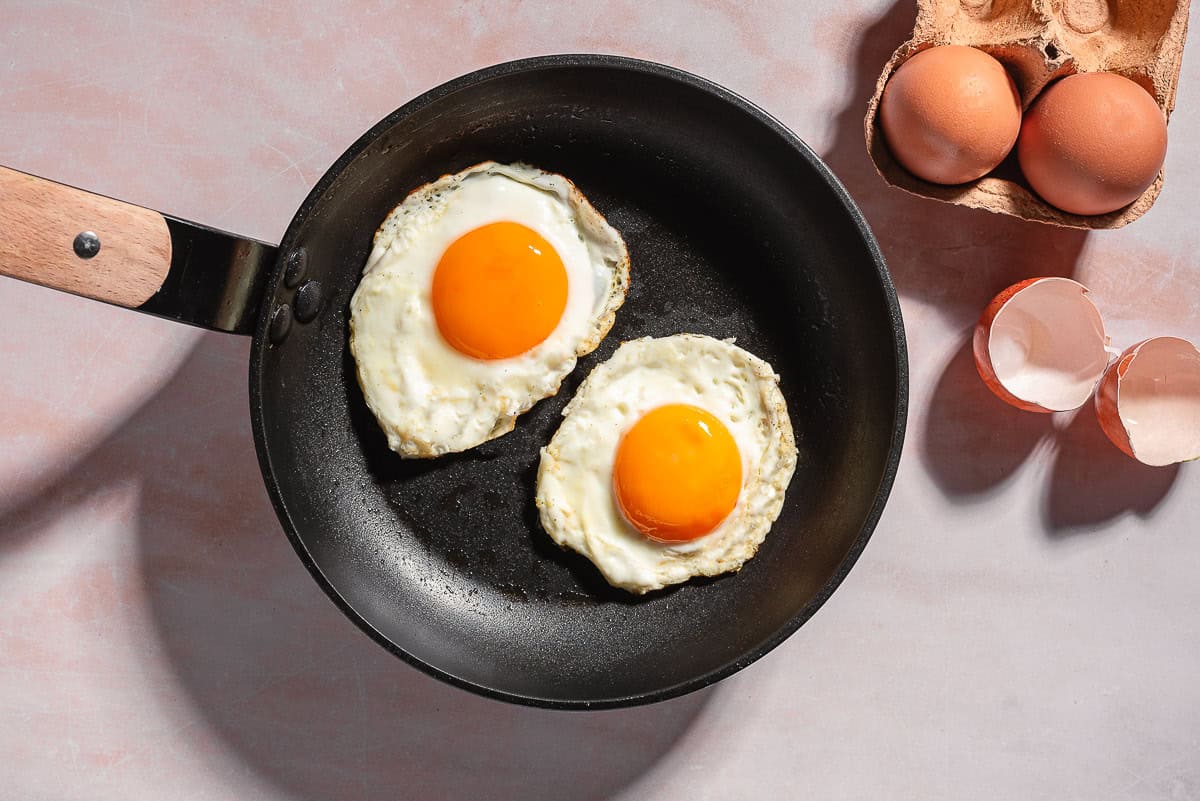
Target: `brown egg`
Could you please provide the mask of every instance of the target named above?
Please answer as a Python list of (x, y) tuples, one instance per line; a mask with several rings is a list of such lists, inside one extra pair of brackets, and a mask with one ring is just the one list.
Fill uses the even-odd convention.
[(1153, 183), (1163, 164), (1167, 143), (1166, 121), (1151, 95), (1133, 80), (1111, 73), (1083, 73), (1064, 78), (1046, 89), (1027, 112), (1018, 145), (1019, 164), (1033, 189), (1048, 203), (1068, 212), (1085, 216), (1112, 212), (1133, 202)]
[(1000, 61), (973, 47), (946, 45), (923, 50), (900, 65), (887, 84), (880, 102), (880, 122), (890, 150), (903, 167), (924, 180), (941, 184), (959, 184), (978, 179), (996, 167), (1010, 152), (1021, 128), (1020, 98), (1016, 86)]

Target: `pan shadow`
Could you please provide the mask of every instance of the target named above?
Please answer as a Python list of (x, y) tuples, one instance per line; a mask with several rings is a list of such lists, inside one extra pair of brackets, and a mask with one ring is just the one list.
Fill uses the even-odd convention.
[(30, 529), (44, 512), (85, 500), (116, 482), (138, 481), (141, 492), (138, 527), (145, 596), (163, 646), (146, 645), (146, 659), (166, 657), (189, 701), (234, 754), (257, 773), (298, 799), (371, 799), (394, 796), (511, 799), (543, 799), (608, 797), (652, 770), (696, 721), (715, 691), (713, 687), (655, 705), (614, 711), (569, 713), (525, 708), (485, 699), (436, 681), (385, 652), (338, 612), (305, 571), (285, 538), (263, 489), (250, 429), (245, 373), (230, 366), (247, 361), (245, 340), (207, 333), (170, 381), (100, 444), (0, 514), (0, 530)]
[[(823, 155), (863, 211), (888, 262), (909, 326), (909, 341), (914, 345), (914, 376), (922, 375), (919, 350), (923, 331), (912, 326), (929, 312), (940, 316), (945, 328), (959, 331), (972, 326), (993, 295), (1016, 281), (1035, 276), (1073, 276), (1088, 232), (1051, 226), (921, 198), (887, 185), (877, 173), (865, 146), (863, 120), (881, 70), (895, 48), (909, 37), (915, 18), (915, 5), (908, 0), (897, 0), (877, 21), (862, 32), (853, 59), (852, 93), (836, 118), (834, 140)], [(1010, 476), (1032, 453), (1039, 438), (1049, 430), (1049, 421), (1008, 407), (988, 392), (975, 372), (969, 338), (943, 370), (924, 410), (914, 403), (924, 465), (941, 491), (951, 499), (983, 494)], [(922, 398), (921, 387), (914, 387), (914, 398)]]
[(1157, 468), (1141, 464), (1117, 449), (1107, 438), (1097, 420), (1093, 406), (1090, 402), (1076, 412), (1070, 423), (1057, 434), (1056, 451), (1048, 490), (1042, 504), (1043, 524), (1048, 537), (1062, 539), (1076, 534), (1093, 532), (1104, 523), (1132, 514), (1144, 519), (1152, 517), (1160, 503), (1169, 495), (1181, 470), (1179, 464)]

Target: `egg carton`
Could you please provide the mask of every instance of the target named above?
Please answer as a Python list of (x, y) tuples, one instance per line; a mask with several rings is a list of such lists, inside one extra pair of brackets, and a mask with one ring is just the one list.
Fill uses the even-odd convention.
[(1079, 72), (1113, 71), (1137, 82), (1151, 93), (1168, 121), (1173, 108), (1187, 28), (1190, 0), (917, 0), (918, 12), (912, 36), (896, 50), (882, 71), (864, 121), (867, 147), (877, 170), (887, 183), (919, 196), (1061, 226), (1089, 229), (1117, 229), (1140, 217), (1151, 207), (1163, 187), (1163, 172), (1137, 200), (1122, 209), (1104, 215), (1084, 216), (1064, 212), (1040, 200), (1019, 172), (1014, 152), (987, 176), (963, 185), (949, 186), (926, 182), (909, 173), (890, 154), (878, 120), (879, 102), (886, 84), (896, 69), (914, 54), (932, 46), (952, 44), (973, 46), (990, 54), (1006, 66), (1020, 91), (1023, 110), (1028, 108), (1045, 86), (1055, 79)]

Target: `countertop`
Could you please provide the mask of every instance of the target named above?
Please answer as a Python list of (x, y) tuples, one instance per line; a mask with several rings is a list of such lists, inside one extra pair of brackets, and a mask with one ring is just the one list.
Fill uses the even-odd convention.
[(566, 713), (507, 706), (446, 686), (389, 656), (340, 615), (309, 577), (284, 537), (260, 480), (246, 410), (248, 339), (201, 331), (0, 278), (0, 795), (14, 799), (621, 799), (1190, 799), (1200, 798), (1200, 467), (1143, 468), (1106, 443), (1092, 414), (1024, 415), (991, 398), (976, 377), (966, 342), (979, 311), (998, 289), (1029, 275), (1070, 275), (1091, 288), (1116, 346), (1161, 333), (1200, 341), (1200, 237), (1194, 193), (1200, 182), (1200, 60), (1185, 57), (1161, 197), (1145, 218), (1120, 231), (1085, 234), (920, 200), (883, 186), (865, 154), (860, 119), (880, 66), (910, 29), (915, 9), (907, 0), (776, 2), (483, 2), (479, 3), (89, 2), (6, 2), (0, 39), (0, 163), (274, 243), (308, 190), (348, 144), (396, 106), (449, 78), (504, 59), (555, 52), (608, 51), (670, 63), (722, 83), (776, 115), (827, 159), (865, 211), (891, 266), (903, 307), (911, 354), (911, 417), (899, 478), (875, 535), (848, 579), (814, 618), (763, 660), (716, 686), (660, 705), (612, 712)]

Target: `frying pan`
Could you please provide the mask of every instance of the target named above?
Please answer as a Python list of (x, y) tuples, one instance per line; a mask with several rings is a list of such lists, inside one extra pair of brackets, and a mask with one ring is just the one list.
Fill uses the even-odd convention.
[[(249, 375), (250, 414), (263, 478), (283, 528), (312, 576), (347, 616), (392, 653), (446, 681), (495, 698), (548, 707), (615, 707), (660, 700), (699, 688), (741, 669), (779, 644), (814, 613), (847, 575), (878, 521), (897, 468), (906, 416), (907, 366), (900, 311), (883, 259), (863, 217), (829, 169), (794, 134), (754, 105), (711, 82), (666, 66), (608, 55), (534, 57), (481, 70), (437, 87), (392, 113), (351, 146), (322, 177), (296, 214), (277, 249), (0, 168), (0, 272), (99, 299), (253, 338)], [(389, 451), (361, 397), (348, 348), (348, 306), (379, 222), (411, 189), (486, 159), (527, 162), (569, 176), (626, 239), (632, 260), (632, 288), (610, 334), (564, 383), (560, 392), (521, 417), (514, 432), (465, 453), (429, 460), (403, 460)], [(538, 455), (583, 377), (626, 339), (681, 332), (727, 337), (770, 362), (778, 372), (797, 436), (800, 460), (781, 514), (756, 557), (737, 573), (638, 597), (609, 587), (589, 562), (554, 545), (538, 524), (533, 498)]]

